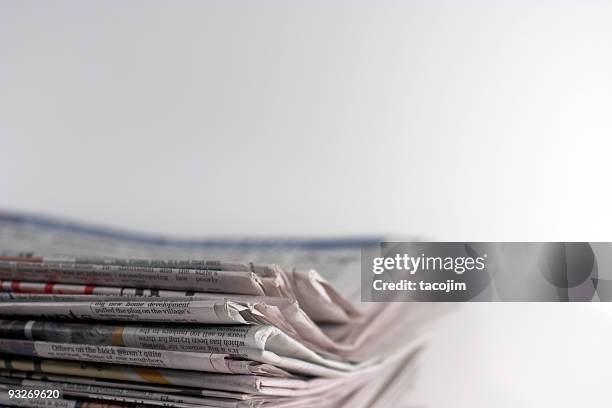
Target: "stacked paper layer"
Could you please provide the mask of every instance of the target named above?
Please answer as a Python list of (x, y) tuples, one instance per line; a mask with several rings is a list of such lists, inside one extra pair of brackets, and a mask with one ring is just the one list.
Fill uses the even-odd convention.
[[(188, 245), (177, 241), (150, 242), (71, 228), (20, 222), (0, 217), (0, 285), (2, 289), (0, 307), (0, 403), (17, 406), (112, 406), (231, 407), (361, 407), (406, 405), (415, 367), (414, 359), (420, 345), (419, 327), (429, 317), (426, 308), (411, 304), (359, 304), (359, 244), (354, 242), (311, 242), (247, 242)], [(63, 390), (62, 401), (9, 399), (8, 390), (22, 387)], [(330, 282), (313, 269), (303, 268), (308, 263), (328, 271)], [(299, 268), (286, 269), (272, 263), (260, 263), (264, 258), (287, 266), (290, 260)], [(224, 257), (230, 261), (203, 259), (205, 253)], [(256, 262), (232, 261), (248, 257)]]

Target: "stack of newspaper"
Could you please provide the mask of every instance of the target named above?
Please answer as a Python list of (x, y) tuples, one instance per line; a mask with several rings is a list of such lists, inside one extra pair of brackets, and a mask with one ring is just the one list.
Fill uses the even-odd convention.
[[(375, 240), (327, 241), (206, 241), (168, 240), (0, 212), (0, 394), (0, 404), (39, 407), (115, 406), (226, 407), (362, 407), (407, 405), (407, 391), (414, 378), (414, 359), (421, 345), (420, 328), (431, 312), (415, 304), (362, 304), (359, 300), (359, 247)], [(62, 390), (62, 399), (14, 399), (8, 391), (23, 388)], [(250, 259), (244, 263), (233, 259)]]

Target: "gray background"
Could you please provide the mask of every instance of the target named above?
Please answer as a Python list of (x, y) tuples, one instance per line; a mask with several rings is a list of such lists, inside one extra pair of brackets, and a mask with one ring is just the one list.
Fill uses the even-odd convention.
[[(321, 235), (382, 234), (454, 241), (611, 241), (609, 136), (612, 129), (612, 9), (601, 2), (472, 2), (309, 2), (212, 2), (166, 1), (44, 2), (0, 1), (0, 207), (34, 211), (147, 231), (194, 235)], [(603, 406), (612, 400), (602, 385), (610, 384), (609, 354), (612, 314), (608, 305), (483, 305), (465, 305), (438, 327), (416, 394), (420, 401), (433, 407), (516, 406)]]

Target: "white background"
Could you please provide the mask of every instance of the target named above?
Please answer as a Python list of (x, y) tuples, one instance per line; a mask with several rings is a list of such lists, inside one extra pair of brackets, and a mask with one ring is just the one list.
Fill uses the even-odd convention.
[[(612, 240), (610, 135), (612, 130), (612, 8), (599, 3), (488, 2), (384, 2), (230, 2), (151, 1), (47, 2), (1, 1), (0, 6), (0, 207), (38, 212), (145, 231), (198, 236), (221, 235), (310, 236), (367, 234), (416, 235), (439, 240)], [(612, 337), (606, 305), (466, 305), (439, 328), (416, 395), (427, 406), (605, 406), (612, 398), (604, 389), (611, 381), (608, 346)]]

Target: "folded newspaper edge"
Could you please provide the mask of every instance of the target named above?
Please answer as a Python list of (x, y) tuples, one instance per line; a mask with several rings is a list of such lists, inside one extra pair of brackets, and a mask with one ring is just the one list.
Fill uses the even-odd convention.
[[(100, 346), (115, 346), (129, 348), (178, 352), (214, 354), (271, 364), (298, 374), (318, 376), (333, 376), (358, 369), (358, 365), (322, 356), (284, 333), (276, 327), (263, 325), (243, 326), (199, 326), (119, 325), (38, 321), (34, 320), (0, 320), (0, 344), (9, 339)], [(115, 356), (115, 352), (103, 350), (101, 354)], [(59, 355), (44, 355), (43, 357), (70, 358)], [(2, 348), (10, 346), (0, 346), (3, 352), (12, 353)], [(182, 368), (167, 366), (167, 368)]]
[(4, 294), (4, 299), (0, 304), (0, 316), (15, 316), (56, 319), (86, 319), (118, 321), (169, 322), (215, 324), (254, 324), (274, 326), (321, 354), (332, 354), (348, 357), (355, 354), (374, 333), (368, 329), (377, 321), (387, 321), (391, 318), (387, 310), (394, 311), (398, 307), (391, 304), (381, 304), (373, 306), (368, 314), (352, 322), (353, 332), (345, 334), (339, 342), (328, 336), (321, 328), (309, 318), (296, 302), (279, 298), (274, 302), (263, 301), (254, 303), (226, 300), (234, 295), (211, 295), (206, 294), (175, 298), (106, 296), (90, 295), (48, 295)]
[(320, 322), (338, 323), (347, 322), (352, 316), (358, 316), (359, 312), (349, 301), (345, 299), (314, 270), (304, 271), (294, 269), (287, 273), (277, 265), (263, 265), (205, 260), (149, 260), (93, 257), (83, 258), (52, 255), (44, 256), (3, 251), (0, 254), (0, 280), (12, 280), (42, 282), (55, 282), (116, 287), (129, 287), (159, 290), (179, 290), (241, 294), (245, 295), (285, 297), (299, 301), (305, 311), (314, 320)]

